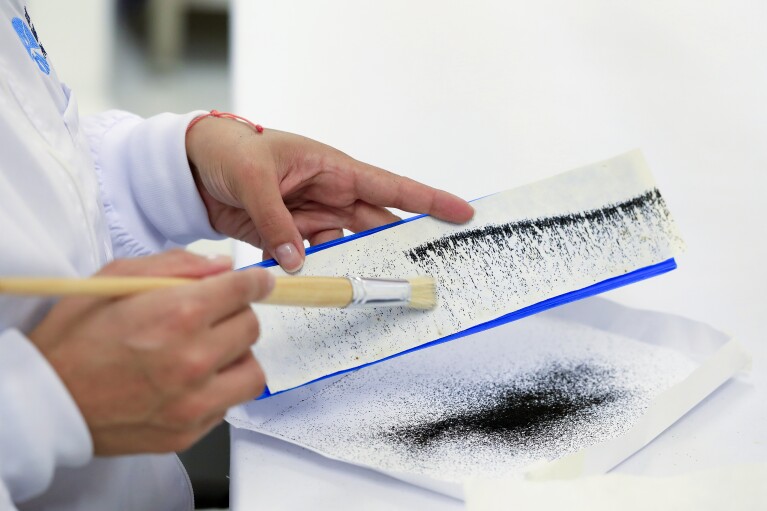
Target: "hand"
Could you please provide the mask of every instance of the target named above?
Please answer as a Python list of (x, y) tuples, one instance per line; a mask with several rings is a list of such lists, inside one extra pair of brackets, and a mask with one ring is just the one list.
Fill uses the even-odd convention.
[(344, 229), (359, 232), (398, 220), (385, 206), (417, 213), (425, 213), (446, 221), (461, 223), (468, 221), (474, 214), (469, 204), (455, 196), (355, 160), (341, 152), (318, 142), (292, 134), (268, 129), (259, 134), (246, 124), (228, 119), (208, 117), (201, 120), (187, 133), (186, 149), (200, 194), (207, 208), (212, 226), (219, 232), (257, 246), (276, 259), (287, 272), (300, 270), (304, 257), (304, 238), (313, 245), (341, 237)]
[(172, 251), (160, 255), (114, 262), (104, 267), (97, 275), (178, 276), (200, 278), (199, 282), (120, 298), (69, 298), (60, 301), (28, 336), (56, 370), (77, 404), (89, 428), (97, 455), (179, 451), (189, 447), (222, 419), (228, 407), (258, 396), (264, 390), (264, 376), (250, 349), (259, 334), (258, 323), (249, 303), (267, 295), (273, 286), (273, 277), (263, 270), (231, 271), (231, 261), (207, 259), (181, 251)]

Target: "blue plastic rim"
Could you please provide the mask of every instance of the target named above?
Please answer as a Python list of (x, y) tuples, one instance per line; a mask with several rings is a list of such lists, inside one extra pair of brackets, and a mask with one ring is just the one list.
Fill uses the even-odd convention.
[[(497, 318), (435, 340), (420, 345), (372, 362), (367, 363), (323, 376), (292, 388), (272, 393), (267, 386), (258, 400), (286, 392), (329, 378), (356, 370), (416, 351), (486, 330), (562, 305), (621, 287), (665, 273), (678, 268), (674, 257), (662, 262), (635, 270), (594, 284), (581, 289), (572, 291), (550, 298), (515, 311), (510, 312)], [(409, 222), (425, 217), (427, 215), (420, 215), (317, 245), (306, 249), (307, 255), (358, 239)], [(273, 258), (259, 263), (242, 268), (257, 267), (270, 267), (278, 265)]]

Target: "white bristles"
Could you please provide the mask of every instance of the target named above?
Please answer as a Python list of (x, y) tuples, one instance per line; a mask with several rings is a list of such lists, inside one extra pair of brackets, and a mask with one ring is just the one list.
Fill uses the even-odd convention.
[(432, 309), (436, 304), (436, 282), (434, 278), (430, 276), (422, 276), (407, 279), (411, 287), (411, 295), (409, 303), (409, 307), (420, 309)]

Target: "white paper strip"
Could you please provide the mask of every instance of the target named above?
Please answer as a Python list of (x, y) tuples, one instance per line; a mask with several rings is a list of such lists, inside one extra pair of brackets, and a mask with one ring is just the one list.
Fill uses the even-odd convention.
[[(555, 460), (571, 454), (577, 470), (604, 471), (630, 456), (748, 363), (748, 357), (727, 336), (703, 324), (670, 315), (632, 309), (602, 299), (592, 298), (425, 350), (231, 410), (227, 419), (235, 426), (262, 432), (301, 445), (332, 458), (376, 469), (403, 480), (456, 497), (462, 496), (461, 482), (475, 476), (513, 475), (519, 478), (539, 459)], [(508, 427), (499, 427), (487, 412), (507, 414)], [(512, 406), (496, 406), (504, 400)], [(700, 366), (694, 360), (706, 361)]]
[(526, 478), (533, 480), (544, 480), (604, 474), (650, 442), (662, 432), (740, 370), (749, 366), (751, 359), (737, 340), (731, 340), (715, 353), (687, 378), (658, 396), (648, 407), (644, 415), (625, 433), (557, 460), (542, 464), (527, 471)]
[(308, 275), (351, 275), (367, 277), (405, 277), (428, 274), (437, 278), (439, 305), (433, 312), (401, 309), (355, 310), (303, 309), (254, 305), (262, 325), (262, 337), (253, 350), (264, 369), (271, 392), (295, 387), (318, 378), (379, 360), (551, 298), (667, 260), (676, 253), (682, 242), (639, 152), (633, 152), (613, 159), (565, 173), (555, 177), (475, 201), (476, 216), (468, 225), (455, 226), (426, 217), (309, 255), (302, 273)]

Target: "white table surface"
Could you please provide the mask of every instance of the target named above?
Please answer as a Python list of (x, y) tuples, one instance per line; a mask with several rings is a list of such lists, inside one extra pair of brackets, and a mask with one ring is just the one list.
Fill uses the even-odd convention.
[[(355, 157), (472, 199), (641, 147), (688, 244), (675, 272), (607, 294), (611, 298), (630, 306), (660, 310), (702, 320), (737, 337), (754, 356), (753, 372), (727, 383), (655, 441), (615, 469), (622, 473), (662, 475), (749, 461), (767, 461), (767, 344), (764, 339), (767, 244), (767, 43), (767, 4), (760, 0), (735, 2), (550, 0), (529, 3), (485, 0), (475, 2), (338, 0), (291, 1), (235, 0), (233, 6), (235, 111), (266, 126), (296, 132), (330, 143)], [(370, 471), (331, 461), (292, 445), (251, 432), (232, 429), (231, 505), (233, 509), (460, 509), (462, 503)], [(235, 256), (240, 267), (261, 259), (256, 250), (238, 245)]]

